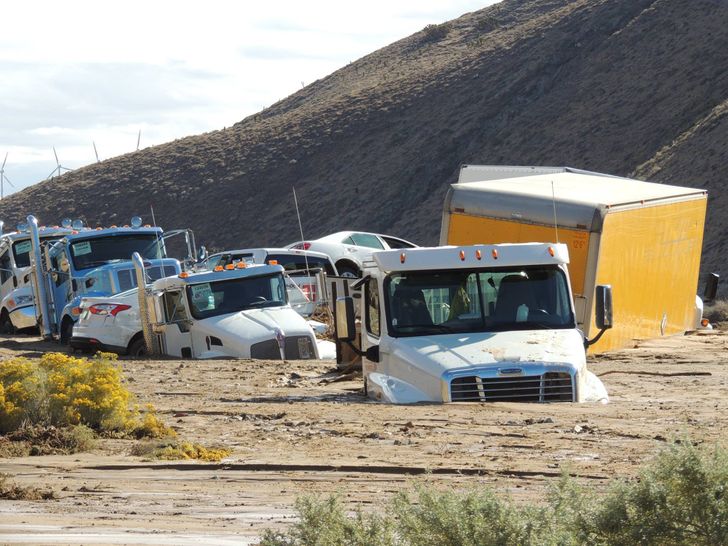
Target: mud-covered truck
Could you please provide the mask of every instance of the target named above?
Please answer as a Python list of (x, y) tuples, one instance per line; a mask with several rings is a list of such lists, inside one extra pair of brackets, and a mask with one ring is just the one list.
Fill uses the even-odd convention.
[(591, 349), (596, 353), (633, 345), (633, 340), (651, 338), (694, 330), (702, 314), (702, 302), (696, 297), (707, 199), (705, 190), (652, 183), (566, 168), (488, 166), (462, 166), (458, 183), (452, 185), (447, 194), (443, 210), (440, 243), (455, 245), (558, 241), (568, 246), (570, 258), (570, 279), (574, 294), (577, 325), (589, 338), (596, 330), (594, 316), (595, 286), (612, 285), (615, 305), (614, 327)]
[[(585, 347), (595, 340), (586, 340), (577, 325), (568, 272), (569, 253), (566, 245), (533, 243), (407, 249), (375, 252), (372, 264), (364, 270), (364, 277), (351, 287), (360, 295), (361, 335), (356, 334), (353, 296), (337, 297), (335, 313), (336, 336), (341, 344), (350, 344), (362, 357), (362, 367), (366, 392), (371, 398), (392, 403), (513, 401), (518, 402), (608, 401), (607, 392), (599, 379), (587, 370)], [(604, 333), (611, 325), (611, 294), (609, 286), (599, 286), (598, 321)]]
[[(314, 359), (319, 357), (315, 336), (308, 322), (289, 305), (283, 267), (279, 265), (248, 265), (244, 262), (214, 267), (212, 271), (184, 272), (146, 284), (147, 272), (141, 256), (135, 253), (133, 260), (137, 278), (137, 288), (109, 297), (82, 297), (80, 305), (81, 313), (70, 340), (72, 348), (109, 351), (136, 356), (152, 353), (159, 353), (175, 357), (200, 359), (225, 357), (284, 360), (289, 359)], [(138, 286), (145, 287), (140, 293)]]

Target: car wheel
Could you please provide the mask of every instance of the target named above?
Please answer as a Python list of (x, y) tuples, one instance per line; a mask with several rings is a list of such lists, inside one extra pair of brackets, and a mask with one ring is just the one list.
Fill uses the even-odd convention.
[(351, 278), (357, 278), (361, 277), (361, 273), (358, 269), (353, 266), (346, 265), (342, 265), (337, 268), (340, 277)]
[(128, 355), (136, 358), (141, 357), (147, 356), (148, 354), (145, 341), (143, 337), (139, 337), (131, 342), (127, 351)]
[(8, 312), (4, 308), (0, 314), (0, 333), (5, 334), (13, 334), (17, 332), (11, 321)]
[(62, 345), (68, 345), (70, 342), (70, 338), (72, 337), (72, 333), (74, 324), (70, 318), (65, 318), (62, 323), (60, 335), (60, 340), (59, 340)]

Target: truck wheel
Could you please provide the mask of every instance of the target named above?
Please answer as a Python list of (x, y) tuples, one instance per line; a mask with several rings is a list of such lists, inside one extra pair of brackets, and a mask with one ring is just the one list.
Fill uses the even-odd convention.
[(356, 267), (348, 265), (340, 265), (342, 266), (337, 266), (337, 270), (339, 274), (339, 276), (349, 278), (357, 278), (361, 277), (361, 273)]
[(140, 336), (130, 343), (129, 347), (127, 351), (127, 355), (137, 358), (138, 357), (143, 357), (148, 355), (144, 338)]
[(4, 308), (0, 314), (0, 333), (5, 334), (13, 334), (17, 332), (11, 321), (8, 312)]
[(65, 318), (62, 323), (60, 335), (60, 339), (59, 340), (62, 345), (68, 345), (70, 342), (70, 338), (72, 337), (72, 333), (74, 324), (72, 320), (68, 318)]

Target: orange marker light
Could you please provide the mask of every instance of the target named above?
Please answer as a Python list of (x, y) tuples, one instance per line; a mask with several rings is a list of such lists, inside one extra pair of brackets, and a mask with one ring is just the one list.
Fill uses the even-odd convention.
[(270, 265), (278, 265), (278, 260), (271, 260), (267, 263)]
[(553, 257), (555, 256), (555, 252), (553, 248), (554, 247), (548, 247), (548, 253)]
[(219, 265), (217, 266), (215, 266), (214, 269), (215, 272), (223, 271), (223, 266)]
[(406, 253), (402, 252), (400, 255), (400, 263), (405, 263), (406, 259)]
[(477, 260), (481, 260), (482, 258), (482, 253), (479, 249), (475, 251), (475, 256)]
[(233, 270), (235, 268), (234, 264), (228, 264), (225, 266), (225, 270)]
[(710, 323), (709, 324), (709, 320), (707, 318), (703, 318), (701, 321), (701, 326), (704, 327), (708, 327)]
[(496, 249), (492, 249), (492, 255), (493, 259), (498, 259), (498, 250)]
[(466, 251), (462, 250), (459, 252), (459, 256), (462, 262), (463, 261), (465, 260), (465, 252)]
[(179, 274), (179, 278), (184, 278), (182, 279), (189, 277), (189, 273), (187, 272), (182, 272)]
[(241, 261), (237, 263), (236, 266), (238, 269), (242, 269), (246, 267), (246, 263), (243, 261)]

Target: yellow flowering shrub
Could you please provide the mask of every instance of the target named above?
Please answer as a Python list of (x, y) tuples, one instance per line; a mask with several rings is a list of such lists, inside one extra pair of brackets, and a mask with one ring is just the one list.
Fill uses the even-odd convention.
[(63, 426), (83, 424), (97, 431), (112, 431), (156, 437), (170, 436), (174, 432), (160, 421), (150, 404), (143, 415), (133, 403), (133, 396), (123, 384), (121, 367), (116, 363), (116, 356), (108, 353), (98, 353), (93, 359), (79, 358), (59, 353), (47, 353), (38, 360), (16, 358), (0, 362), (0, 433), (14, 430), (23, 424)]
[(155, 450), (153, 454), (155, 458), (166, 460), (189, 460), (194, 459), (214, 462), (218, 462), (231, 454), (231, 450), (223, 448), (208, 448), (198, 444), (186, 441), (164, 446)]

